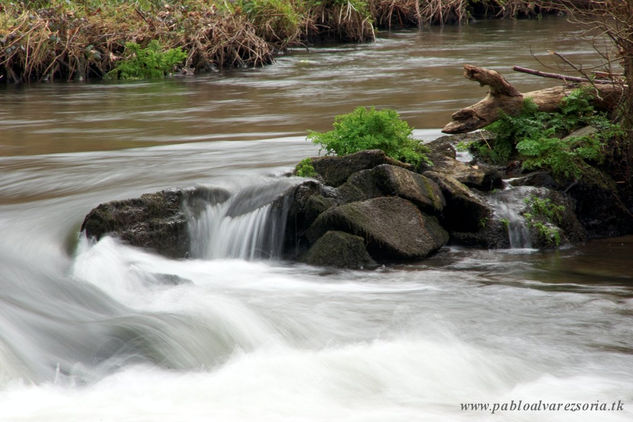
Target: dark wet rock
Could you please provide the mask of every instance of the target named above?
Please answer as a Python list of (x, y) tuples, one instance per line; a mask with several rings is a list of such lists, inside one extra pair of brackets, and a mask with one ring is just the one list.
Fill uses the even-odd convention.
[(446, 206), (443, 211), (442, 223), (449, 232), (468, 232), (472, 233), (480, 231), (490, 219), (492, 215), (492, 211), (490, 207), (482, 198), (452, 176), (445, 174), (432, 171), (428, 171), (423, 174), (437, 183), (441, 190), (446, 200)]
[(445, 206), (445, 200), (437, 184), (425, 176), (413, 172), (400, 167), (384, 164), (371, 169), (358, 172), (349, 177), (348, 181), (338, 188), (339, 202), (344, 203), (359, 201), (382, 196), (398, 196), (412, 202), (425, 212), (432, 214), (439, 214)]
[(617, 187), (614, 181), (604, 174), (598, 174), (591, 180), (582, 180), (572, 184), (564, 191), (576, 202), (576, 213), (580, 222), (586, 230), (589, 238), (615, 237), (633, 233), (633, 214), (623, 202), (619, 195)]
[(368, 253), (365, 247), (365, 241), (362, 237), (339, 231), (328, 231), (316, 241), (302, 259), (302, 261), (310, 265), (321, 266), (326, 266), (356, 269), (369, 269), (378, 266)]
[(448, 234), (439, 224), (436, 218), (422, 213), (415, 205), (404, 199), (397, 197), (381, 197), (363, 201), (351, 203), (332, 208), (321, 214), (307, 231), (306, 236), (310, 242), (314, 242), (326, 232), (332, 230), (338, 230), (361, 236), (365, 239), (369, 253), (376, 260), (381, 261), (393, 259), (416, 259), (425, 257), (441, 248), (448, 240)]
[(554, 222), (561, 230), (561, 244), (575, 243), (584, 242), (587, 238), (587, 232), (579, 220), (577, 214), (577, 208), (576, 201), (567, 194), (553, 190), (549, 190), (545, 197), (550, 199), (553, 204), (560, 205), (564, 207), (559, 221)]
[(370, 169), (382, 164), (389, 164), (409, 169), (413, 166), (388, 157), (382, 150), (366, 150), (344, 156), (328, 156), (312, 158), (311, 162), (315, 170), (326, 185), (337, 187), (345, 182), (352, 174), (365, 169)]
[(313, 180), (307, 180), (288, 191), (284, 196), (287, 200), (283, 198), (278, 199), (272, 206), (277, 207), (284, 206), (284, 201), (287, 201), (288, 205), (286, 221), (286, 230), (284, 236), (284, 255), (290, 258), (295, 258), (306, 250), (309, 246), (305, 241), (303, 235), (308, 228), (321, 213), (338, 204), (335, 189)]
[(168, 257), (179, 258), (188, 256), (190, 243), (188, 231), (188, 220), (183, 204), (195, 212), (205, 204), (212, 202), (223, 202), (229, 197), (229, 193), (221, 189), (198, 188), (193, 190), (183, 191), (164, 191), (143, 195), (139, 198), (109, 202), (102, 204), (90, 211), (84, 220), (81, 229), (89, 237), (99, 239), (106, 235), (112, 235), (131, 245), (153, 250)]
[(502, 249), (510, 247), (508, 232), (506, 225), (493, 215), (489, 220), (482, 220), (480, 228), (474, 232), (462, 232), (454, 231), (450, 232), (450, 243), (456, 245), (479, 248), (492, 249)]
[(531, 173), (507, 180), (507, 183), (513, 186), (527, 186), (544, 187), (552, 189), (556, 189), (560, 188), (559, 184), (555, 181), (549, 172), (543, 171), (530, 172)]

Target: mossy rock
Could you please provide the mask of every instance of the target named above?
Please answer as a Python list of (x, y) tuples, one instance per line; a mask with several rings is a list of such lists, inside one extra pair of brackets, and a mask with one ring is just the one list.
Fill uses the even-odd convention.
[(325, 266), (356, 269), (369, 269), (378, 266), (368, 253), (365, 247), (365, 241), (362, 237), (339, 231), (328, 231), (316, 241), (302, 259), (302, 261), (310, 265), (319, 266)]
[(424, 214), (411, 202), (398, 197), (380, 197), (364, 201), (354, 202), (329, 209), (320, 215), (306, 232), (306, 236), (312, 244), (329, 230), (338, 230), (363, 237), (367, 243), (367, 250), (376, 261), (399, 260), (409, 260), (423, 258), (433, 253), (443, 246), (448, 240), (448, 234), (439, 224), (437, 218)]
[(382, 164), (389, 164), (409, 169), (413, 168), (412, 166), (389, 157), (381, 150), (364, 150), (356, 153), (343, 156), (328, 156), (312, 158), (311, 163), (315, 171), (325, 184), (330, 186), (337, 187), (344, 183), (351, 175), (361, 170), (370, 169)]
[(188, 256), (190, 247), (190, 239), (188, 231), (188, 218), (184, 209), (184, 205), (193, 213), (199, 212), (203, 204), (222, 202), (227, 199), (229, 195), (227, 191), (220, 189), (197, 188), (192, 190), (184, 191), (164, 191), (148, 194), (144, 194), (139, 198), (116, 201), (101, 204), (89, 212), (83, 222), (81, 229), (89, 237), (98, 240), (107, 235), (111, 235), (120, 239), (133, 246), (142, 247), (172, 258), (182, 258)]
[(443, 211), (443, 216), (442, 221), (445, 228), (450, 232), (479, 232), (483, 224), (482, 223), (490, 220), (492, 215), (492, 211), (489, 205), (478, 195), (471, 190), (465, 185), (449, 175), (432, 171), (428, 171), (423, 174), (437, 183), (446, 199), (446, 206)]
[(398, 196), (412, 202), (425, 212), (436, 215), (442, 212), (445, 205), (445, 200), (438, 185), (427, 177), (400, 167), (387, 164), (383, 164), (369, 170), (363, 170), (351, 175), (345, 183), (338, 188), (339, 203), (346, 203), (384, 196)]

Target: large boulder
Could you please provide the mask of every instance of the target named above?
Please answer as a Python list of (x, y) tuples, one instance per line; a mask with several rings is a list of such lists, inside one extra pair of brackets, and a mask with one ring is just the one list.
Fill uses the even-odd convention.
[(476, 194), (463, 184), (450, 175), (433, 171), (428, 171), (423, 174), (437, 183), (446, 199), (446, 206), (443, 211), (443, 225), (450, 232), (478, 232), (490, 219), (492, 215), (492, 211), (490, 207), (480, 196)]
[(273, 208), (285, 207), (289, 204), (287, 211), (284, 239), (284, 256), (290, 259), (293, 259), (302, 254), (310, 245), (305, 241), (304, 234), (305, 232), (319, 215), (331, 207), (338, 205), (337, 196), (335, 189), (313, 180), (307, 180), (287, 191), (284, 195), (273, 202)]
[(108, 235), (114, 236), (131, 245), (151, 249), (163, 255), (174, 258), (182, 258), (189, 255), (190, 239), (188, 231), (188, 218), (184, 208), (185, 204), (192, 212), (196, 212), (208, 203), (216, 203), (225, 201), (230, 195), (227, 191), (220, 189), (197, 188), (193, 190), (183, 191), (164, 191), (143, 195), (139, 198), (116, 201), (101, 204), (89, 212), (82, 224), (81, 229), (88, 237), (98, 239)]
[(377, 264), (368, 253), (365, 247), (365, 241), (362, 237), (339, 231), (328, 231), (315, 242), (302, 259), (307, 264), (318, 266), (326, 266), (357, 269), (367, 269), (375, 267)]
[(448, 242), (448, 234), (439, 224), (435, 217), (424, 214), (413, 203), (398, 197), (380, 197), (364, 201), (354, 202), (329, 209), (320, 215), (306, 232), (306, 236), (311, 243), (315, 241), (328, 231), (333, 230), (343, 231), (363, 237), (367, 243), (367, 249), (373, 258), (380, 261), (396, 259), (408, 260), (423, 258), (436, 251)]
[(412, 166), (389, 157), (381, 150), (365, 150), (353, 154), (342, 156), (328, 156), (312, 158), (311, 163), (321, 180), (327, 185), (336, 187), (344, 183), (352, 174), (365, 169), (370, 169), (382, 164), (389, 164), (409, 169), (413, 167)]
[(354, 202), (381, 196), (398, 196), (414, 203), (423, 211), (432, 214), (439, 214), (445, 206), (445, 200), (438, 185), (427, 177), (400, 167), (384, 164), (369, 170), (365, 170), (352, 174), (345, 183), (338, 188), (339, 203), (345, 203)]

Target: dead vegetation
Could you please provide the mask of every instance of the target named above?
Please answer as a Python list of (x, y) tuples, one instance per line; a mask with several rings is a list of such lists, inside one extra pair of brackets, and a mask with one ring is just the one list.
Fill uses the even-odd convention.
[(519, 16), (539, 12), (533, 2), (522, 0), (216, 0), (137, 0), (125, 2), (111, 0), (100, 2), (92, 0), (53, 0), (49, 1), (5, 1), (0, 4), (0, 82), (19, 83), (34, 81), (61, 81), (100, 79), (114, 68), (121, 59), (127, 42), (135, 42), (144, 48), (151, 40), (157, 40), (166, 49), (180, 47), (188, 54), (183, 66), (194, 71), (240, 67), (261, 66), (272, 62), (275, 55), (291, 46), (301, 46), (323, 41), (348, 42), (365, 42), (375, 40), (375, 28), (421, 27), (431, 24), (465, 23), (474, 15), (483, 13), (488, 16)]

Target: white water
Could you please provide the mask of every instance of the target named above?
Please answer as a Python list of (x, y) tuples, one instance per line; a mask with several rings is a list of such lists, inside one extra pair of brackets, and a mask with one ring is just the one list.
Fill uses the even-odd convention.
[[(525, 39), (559, 49), (560, 23), (546, 27), (534, 21), (440, 29), (433, 32), (396, 34), (374, 46), (350, 46), (344, 53), (330, 50), (310, 56), (312, 64), (284, 56), (278, 65), (217, 80), (213, 77), (151, 84), (50, 85), (0, 92), (0, 277), (0, 422), (324, 421), (633, 421), (632, 240), (605, 242), (554, 252), (444, 250), (427, 261), (369, 272), (328, 270), (281, 262), (255, 253), (255, 261), (225, 257), (242, 253), (227, 247), (222, 258), (208, 259), (227, 242), (211, 246), (213, 230), (202, 229), (197, 259), (171, 260), (125, 246), (111, 238), (70, 248), (84, 215), (99, 203), (169, 188), (202, 185), (220, 186), (236, 193), (265, 184), (317, 150), (301, 136), (279, 138), (280, 134), (327, 129), (334, 115), (362, 105), (392, 106), (420, 127), (437, 127), (454, 111), (479, 99), (484, 92), (461, 77), (461, 62), (488, 60), (500, 71), (507, 71), (507, 62), (532, 60)], [(588, 403), (623, 400), (624, 412), (506, 412), (499, 414), (460, 410), (461, 402), (506, 402), (510, 400)], [(569, 50), (576, 48), (578, 33), (564, 32)], [(533, 29), (520, 36), (509, 28), (526, 24)], [(149, 142), (164, 142), (163, 147), (131, 148)], [(224, 218), (253, 214), (221, 211)], [(417, 131), (417, 135), (439, 136), (435, 131)], [(524, 75), (509, 75), (522, 84)], [(428, 124), (427, 115), (442, 115)], [(230, 230), (239, 237), (239, 223)], [(531, 89), (543, 86), (537, 79)]]
[(197, 215), (192, 215), (190, 224), (191, 250), (193, 257), (209, 259), (232, 258), (251, 260), (264, 257), (277, 258), (281, 256), (287, 211), (288, 198), (279, 203), (277, 208), (272, 202), (281, 198), (284, 192), (288, 190), (296, 180), (284, 178), (273, 180), (266, 184), (245, 187), (233, 194), (227, 201), (216, 204), (210, 204)]
[(525, 200), (535, 193), (539, 188), (528, 186), (521, 186), (515, 187), (508, 185), (504, 190), (488, 195), (486, 199), (493, 209), (498, 219), (504, 221), (508, 234), (510, 248), (515, 249), (528, 249), (532, 248), (532, 242), (527, 223), (522, 214), (526, 209), (526, 205)]

